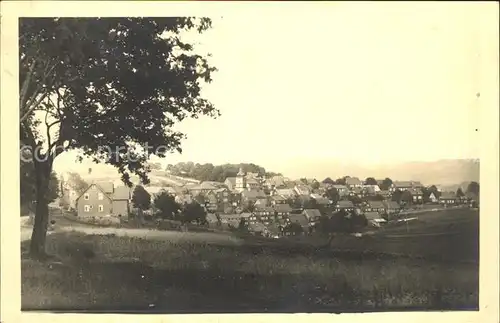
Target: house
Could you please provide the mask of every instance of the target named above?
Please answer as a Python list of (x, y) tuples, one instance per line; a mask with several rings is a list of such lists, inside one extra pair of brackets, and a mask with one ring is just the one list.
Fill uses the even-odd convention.
[(269, 235), (269, 231), (265, 224), (257, 222), (255, 223), (249, 223), (248, 228), (249, 232), (253, 233), (253, 234), (261, 236), (267, 236)]
[(399, 213), (400, 209), (401, 211), (401, 206), (395, 201), (384, 201), (385, 208), (385, 212), (388, 214), (394, 214)]
[(212, 191), (205, 195), (205, 205), (208, 211), (215, 212), (219, 209), (219, 202), (215, 193), (215, 192)]
[(101, 183), (99, 184), (93, 183), (77, 198), (76, 203), (77, 215), (81, 217), (98, 216), (113, 216), (128, 217), (130, 212), (131, 194), (131, 189), (126, 186), (120, 186), (115, 188), (112, 183)]
[(257, 217), (257, 220), (260, 220), (262, 223), (267, 224), (272, 223), (270, 222), (274, 221), (275, 215), (275, 209), (271, 207), (256, 207), (253, 213), (253, 215)]
[(438, 203), (439, 201), (439, 200), (434, 193), (435, 192), (432, 192), (430, 193), (428, 198), (431, 203)]
[(310, 225), (311, 226), (312, 226), (316, 225), (319, 221), (321, 217), (321, 212), (317, 209), (304, 209), (302, 212), (302, 213), (307, 219)]
[(335, 185), (337, 184), (330, 186), (333, 188), (335, 188), (341, 197), (343, 196), (347, 196), (349, 194), (349, 190), (347, 186), (343, 185)]
[(224, 185), (231, 191), (235, 191), (236, 185), (236, 177), (227, 177), (224, 182)]
[(286, 219), (291, 213), (292, 212), (292, 208), (287, 204), (278, 204), (273, 207), (277, 218), (279, 220)]
[(365, 208), (365, 212), (375, 212), (382, 213), (386, 211), (386, 207), (382, 201), (369, 201), (368, 200), (367, 205)]
[(247, 177), (246, 180), (246, 187), (244, 188), (251, 190), (257, 190), (261, 188), (260, 182), (255, 178), (251, 177)]
[(355, 177), (347, 177), (346, 180), (346, 186), (349, 188), (360, 188), (363, 186), (362, 182), (359, 178)]
[(313, 192), (311, 192), (311, 188), (306, 185), (302, 184), (298, 184), (294, 186), (294, 190), (297, 195), (309, 195)]
[(270, 204), (267, 198), (259, 198), (255, 201), (254, 205), (256, 208), (259, 207), (263, 207), (270, 206)]
[(363, 193), (366, 195), (375, 195), (379, 192), (381, 191), (379, 186), (377, 185), (364, 185), (363, 188)]
[(393, 192), (397, 190), (403, 191), (408, 190), (414, 188), (423, 188), (423, 186), (420, 182), (416, 181), (396, 181), (392, 183), (392, 184), (389, 188), (390, 191)]
[(283, 176), (275, 176), (268, 179), (266, 179), (265, 184), (269, 189), (278, 188), (282, 188), (286, 187), (285, 184), (285, 180)]
[(412, 197), (412, 203), (415, 204), (423, 204), (423, 192), (421, 188), (412, 188), (408, 190)]
[(458, 200), (455, 193), (451, 192), (443, 192), (439, 198), (439, 203), (445, 206), (449, 206), (458, 204)]
[(352, 187), (349, 193), (350, 196), (356, 196), (360, 197), (363, 196), (363, 189), (360, 187)]
[(190, 186), (188, 189), (189, 192), (193, 195), (205, 194), (211, 191), (218, 189), (219, 188), (207, 182), (202, 182), (202, 183), (198, 185)]
[(387, 199), (391, 197), (391, 192), (388, 190), (382, 190), (378, 191), (376, 195), (380, 195), (381, 196), (385, 199)]
[(236, 228), (238, 227), (240, 223), (242, 218), (243, 218), (242, 214), (234, 213), (232, 214), (220, 214), (219, 216), (222, 224), (226, 226)]
[(322, 195), (316, 194), (310, 194), (310, 197), (316, 201), (317, 205), (324, 206), (326, 206), (330, 204), (332, 202), (327, 198), (323, 197)]
[(260, 190), (245, 190), (241, 192), (241, 203), (248, 203), (246, 202), (255, 203), (257, 200), (261, 199), (266, 198), (266, 196), (264, 192)]
[(280, 195), (286, 198), (294, 198), (296, 195), (295, 191), (292, 189), (288, 188), (285, 188), (281, 189), (275, 189), (274, 192), (276, 192), (272, 195)]
[(280, 195), (274, 195), (270, 197), (271, 202), (271, 205), (283, 204), (287, 204), (287, 199), (284, 197)]
[(377, 227), (378, 227), (382, 226), (380, 225), (387, 222), (381, 215), (379, 212), (365, 212), (364, 215), (368, 222), (370, 224)]
[(232, 201), (232, 195), (228, 188), (220, 188), (213, 191), (216, 195), (219, 202), (224, 203), (231, 203)]
[(342, 210), (347, 211), (354, 211), (354, 205), (351, 201), (347, 200), (342, 200), (338, 202), (335, 208), (337, 212)]

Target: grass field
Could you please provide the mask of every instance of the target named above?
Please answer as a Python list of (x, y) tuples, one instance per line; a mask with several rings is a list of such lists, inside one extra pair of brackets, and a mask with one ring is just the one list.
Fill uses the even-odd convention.
[[(82, 310), (139, 311), (176, 313), (183, 312), (343, 312), (401, 310), (473, 310), (478, 308), (478, 275), (477, 252), (470, 245), (477, 246), (477, 216), (469, 210), (455, 210), (428, 218), (422, 215), (420, 223), (412, 223), (409, 232), (440, 232), (454, 222), (457, 234), (436, 237), (422, 236), (407, 238), (389, 238), (397, 233), (407, 233), (407, 228), (392, 227), (370, 237), (360, 239), (348, 237), (334, 241), (332, 250), (315, 248), (312, 244), (294, 242), (285, 247), (283, 241), (266, 244), (250, 242), (242, 246), (229, 246), (141, 239), (137, 238), (67, 233), (55, 233), (48, 237), (48, 251), (59, 260), (42, 263), (31, 260), (23, 252), (22, 267), (22, 309)], [(397, 253), (426, 258), (414, 259), (391, 255)], [(84, 257), (84, 250), (91, 250), (95, 256), (90, 259)], [(466, 258), (470, 263), (461, 263)]]

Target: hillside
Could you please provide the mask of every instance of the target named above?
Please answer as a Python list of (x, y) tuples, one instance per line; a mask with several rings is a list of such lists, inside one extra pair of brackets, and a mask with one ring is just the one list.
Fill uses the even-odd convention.
[(288, 176), (297, 177), (314, 177), (321, 180), (327, 177), (336, 178), (348, 175), (351, 176), (356, 176), (362, 179), (368, 177), (383, 178), (388, 177), (394, 180), (417, 180), (426, 185), (437, 184), (435, 185), (449, 186), (458, 185), (466, 182), (475, 181), (479, 181), (479, 160), (465, 159), (451, 159), (447, 160), (396, 163), (388, 165), (363, 165), (355, 162), (349, 163), (345, 163), (333, 160), (299, 160), (291, 161), (282, 165), (281, 171)]

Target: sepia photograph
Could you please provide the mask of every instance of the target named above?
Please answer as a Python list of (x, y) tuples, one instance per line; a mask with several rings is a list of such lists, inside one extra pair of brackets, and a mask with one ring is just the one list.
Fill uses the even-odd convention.
[[(108, 11), (91, 15), (18, 16), (16, 24), (18, 95), (17, 129), (9, 135), (19, 147), (19, 160), (7, 171), (20, 180), (14, 195), (20, 218), (20, 298), (22, 312), (150, 314), (277, 313), (474, 312), (480, 311), (480, 267), (488, 264), (480, 253), (480, 217), (488, 216), (480, 206), (485, 202), (480, 172), (483, 161), (481, 110), (481, 51), (489, 31), (481, 21), (481, 10), (473, 2), (426, 5), (336, 2), (303, 10), (287, 10), (287, 4), (267, 3), (279, 10), (225, 11), (175, 16), (164, 10), (120, 16)], [(2, 180), (2, 191), (10, 184)]]

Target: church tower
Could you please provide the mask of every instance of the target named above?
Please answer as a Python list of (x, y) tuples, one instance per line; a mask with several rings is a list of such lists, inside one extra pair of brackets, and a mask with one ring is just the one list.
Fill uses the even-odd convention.
[(241, 166), (235, 180), (235, 190), (239, 192), (241, 192), (245, 190), (247, 185), (246, 184), (246, 179), (245, 174), (243, 171), (242, 167)]

